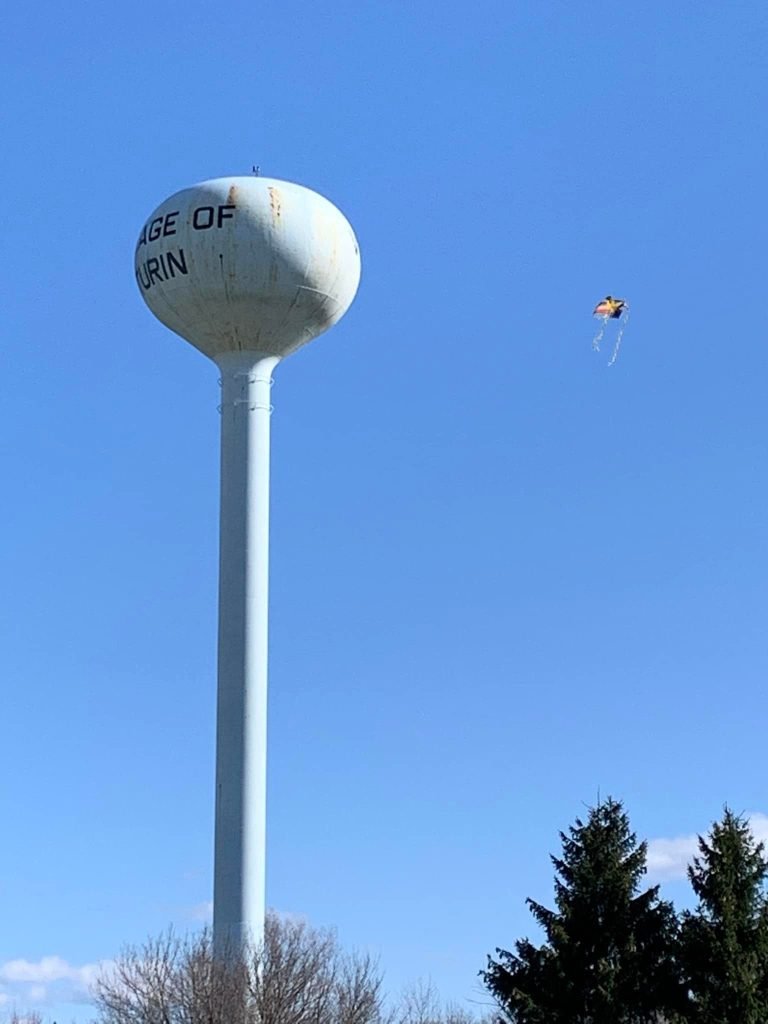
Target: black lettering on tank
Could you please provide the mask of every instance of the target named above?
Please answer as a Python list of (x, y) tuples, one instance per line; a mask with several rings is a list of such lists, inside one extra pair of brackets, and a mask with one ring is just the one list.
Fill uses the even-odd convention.
[[(160, 238), (175, 235), (177, 227), (176, 219), (181, 211), (176, 210), (154, 218), (143, 226), (136, 245), (136, 250), (152, 241), (156, 241)], [(208, 215), (209, 223), (195, 226), (210, 227), (213, 223), (213, 208), (200, 208), (210, 211)]]
[(146, 262), (146, 266), (150, 279), (150, 283), (153, 283), (156, 275), (158, 281), (162, 282), (163, 279), (160, 274), (159, 263), (158, 259), (155, 257), (150, 257)]
[(151, 281), (147, 272), (145, 263), (141, 263), (136, 270), (136, 276), (139, 284), (144, 290), (148, 290), (151, 286)]
[(194, 209), (192, 222), (195, 229), (200, 230), (204, 230), (212, 227), (214, 220), (214, 208), (211, 206), (204, 206)]
[(234, 211), (237, 206), (230, 204), (218, 206), (217, 226), (221, 228), (225, 219), (232, 219), (235, 215), (231, 212), (226, 211)]
[(138, 264), (135, 272), (138, 283), (143, 290), (149, 290), (155, 282), (169, 281), (179, 275), (188, 275), (189, 271), (184, 250), (180, 247), (178, 250), (161, 253), (156, 257), (151, 257), (142, 263)]
[(173, 251), (169, 251), (166, 255), (171, 277), (176, 277), (176, 269), (181, 274), (188, 275), (188, 270), (185, 255), (183, 248), (179, 248), (178, 253), (178, 257)]
[(163, 227), (163, 237), (175, 234), (176, 230), (175, 218), (179, 216), (179, 211), (177, 210), (166, 214)]

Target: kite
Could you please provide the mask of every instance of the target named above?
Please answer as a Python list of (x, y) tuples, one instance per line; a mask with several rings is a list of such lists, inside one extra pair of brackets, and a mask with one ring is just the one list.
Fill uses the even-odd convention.
[(601, 322), (600, 328), (594, 337), (592, 343), (593, 350), (599, 353), (601, 343), (609, 320), (620, 320), (612, 355), (608, 365), (612, 366), (616, 361), (623, 336), (629, 317), (629, 306), (626, 300), (608, 295), (596, 305), (593, 311), (593, 315), (599, 318)]

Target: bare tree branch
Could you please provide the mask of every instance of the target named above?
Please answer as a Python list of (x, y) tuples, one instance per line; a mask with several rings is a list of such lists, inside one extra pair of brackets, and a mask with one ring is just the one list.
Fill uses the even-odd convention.
[(382, 1009), (381, 976), (376, 963), (369, 957), (343, 954), (333, 932), (315, 929), (299, 921), (286, 921), (272, 915), (267, 920), (263, 946), (242, 955), (221, 959), (214, 956), (210, 932), (184, 942), (170, 933), (139, 948), (128, 948), (97, 981), (94, 993), (98, 1024), (389, 1024)]

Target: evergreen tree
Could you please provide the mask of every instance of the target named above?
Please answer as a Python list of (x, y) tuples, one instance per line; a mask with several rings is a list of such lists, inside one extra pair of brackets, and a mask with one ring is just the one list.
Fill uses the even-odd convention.
[(768, 1020), (768, 903), (765, 890), (768, 868), (761, 843), (756, 842), (746, 821), (726, 808), (722, 820), (714, 825), (708, 839), (699, 838), (699, 854), (687, 872), (698, 902), (696, 912), (683, 914), (681, 930), (682, 966), (691, 1000), (684, 1018), (696, 1024), (766, 1024)]
[(662, 1014), (678, 1003), (680, 990), (673, 953), (677, 922), (672, 907), (658, 898), (658, 886), (639, 892), (646, 861), (646, 844), (638, 844), (621, 803), (610, 799), (590, 810), (586, 822), (577, 819), (567, 835), (561, 832), (562, 858), (551, 857), (557, 876), (555, 880), (555, 911), (529, 899), (527, 903), (545, 935), (547, 941), (538, 947), (525, 938), (515, 943), (515, 953), (497, 949), (498, 961), (490, 957), (482, 979), (512, 1024), (654, 1024), (663, 1019)]

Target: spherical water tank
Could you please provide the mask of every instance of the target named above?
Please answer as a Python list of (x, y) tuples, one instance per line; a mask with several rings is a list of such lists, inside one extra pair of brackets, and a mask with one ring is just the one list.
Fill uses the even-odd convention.
[(234, 351), (252, 351), (283, 357), (338, 322), (353, 300), (360, 280), (360, 254), (355, 234), (343, 214), (323, 196), (297, 184), (262, 177), (229, 177), (210, 180), (174, 194), (154, 211), (141, 230), (136, 249), (135, 270), (140, 292), (152, 312), (166, 325), (211, 358)]

